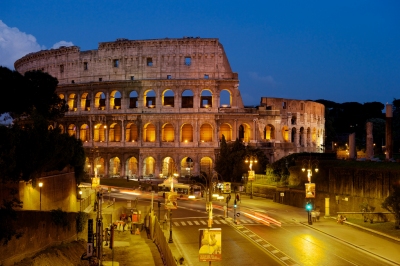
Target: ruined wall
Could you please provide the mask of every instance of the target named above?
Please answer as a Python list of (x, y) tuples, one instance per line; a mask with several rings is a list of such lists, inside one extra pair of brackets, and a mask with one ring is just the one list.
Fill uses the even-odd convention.
[(59, 226), (54, 223), (50, 212), (30, 211), (17, 211), (17, 221), (15, 222), (15, 226), (22, 235), (22, 237), (18, 239), (13, 238), (6, 246), (0, 245), (0, 265), (12, 265), (26, 257), (30, 256), (43, 249), (52, 245), (61, 244), (62, 242), (74, 240), (76, 239), (76, 213), (67, 213), (67, 218), (68, 226), (65, 227)]

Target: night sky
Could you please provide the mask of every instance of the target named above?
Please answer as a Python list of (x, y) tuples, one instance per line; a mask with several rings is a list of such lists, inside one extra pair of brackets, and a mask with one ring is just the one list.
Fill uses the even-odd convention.
[(225, 49), (233, 71), (239, 73), (241, 95), (245, 105), (258, 105), (261, 97), (276, 97), (310, 100), (323, 99), (339, 102), (367, 102), (378, 101), (384, 103), (400, 98), (400, 1), (313, 1), (260, 1), (200, 1), (189, 0), (139, 1), (127, 0), (123, 1), (79, 0), (62, 1), (40, 0), (1, 0), (0, 5), (0, 64), (13, 69), (14, 61), (30, 52), (70, 45), (80, 46), (81, 51), (97, 49), (99, 42), (115, 41), (118, 37), (134, 40), (165, 38), (180, 38), (184, 36), (211, 38), (219, 38)]

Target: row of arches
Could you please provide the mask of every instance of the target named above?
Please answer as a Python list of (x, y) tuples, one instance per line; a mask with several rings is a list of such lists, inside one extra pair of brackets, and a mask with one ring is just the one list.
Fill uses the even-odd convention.
[(134, 156), (128, 158), (124, 160), (117, 156), (112, 157), (108, 159), (101, 156), (91, 159), (87, 156), (84, 170), (92, 176), (105, 177), (125, 177), (127, 176), (132, 178), (145, 177), (153, 177), (164, 178), (172, 176), (189, 177), (193, 175), (197, 175), (201, 172), (210, 175), (212, 174), (213, 164), (212, 158), (207, 156), (203, 157), (196, 163), (191, 157), (184, 157), (181, 159), (176, 161), (171, 157), (166, 157), (158, 161), (152, 156), (147, 156), (141, 160)]
[(135, 90), (130, 91), (128, 95), (124, 96), (119, 90), (112, 90), (110, 93), (102, 91), (94, 92), (95, 93), (84, 92), (81, 94), (74, 93), (64, 94), (59, 94), (59, 98), (66, 100), (70, 111), (76, 111), (78, 110), (89, 111), (93, 108), (96, 110), (123, 109), (130, 109), (142, 107), (151, 108), (160, 107), (158, 106), (167, 107), (193, 108), (197, 107), (202, 108), (210, 108), (217, 104), (214, 99), (219, 99), (219, 107), (231, 108), (232, 100), (232, 93), (227, 89), (221, 90), (217, 98), (215, 97), (210, 89), (203, 89), (198, 97), (191, 89), (185, 89), (180, 93), (176, 93), (171, 89), (165, 89), (157, 96), (155, 89), (147, 89), (141, 95)]

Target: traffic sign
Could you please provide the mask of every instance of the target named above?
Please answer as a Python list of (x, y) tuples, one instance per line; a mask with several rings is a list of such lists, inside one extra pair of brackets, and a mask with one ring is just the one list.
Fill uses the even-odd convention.
[(240, 217), (240, 213), (236, 213), (236, 216), (239, 217)]

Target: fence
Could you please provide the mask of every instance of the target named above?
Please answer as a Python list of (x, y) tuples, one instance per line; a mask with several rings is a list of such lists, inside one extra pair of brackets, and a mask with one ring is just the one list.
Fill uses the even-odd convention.
[(151, 238), (158, 248), (164, 263), (164, 265), (173, 266), (174, 266), (178, 265), (177, 261), (173, 255), (170, 247), (163, 231), (159, 222), (157, 218), (154, 214), (154, 212), (150, 212), (148, 217), (149, 219), (149, 227)]

